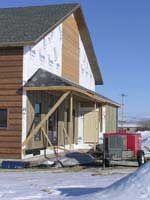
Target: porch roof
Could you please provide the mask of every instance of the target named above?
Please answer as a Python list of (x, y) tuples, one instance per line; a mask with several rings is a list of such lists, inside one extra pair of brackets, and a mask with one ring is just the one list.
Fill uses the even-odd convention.
[(114, 101), (88, 89), (79, 85), (64, 78), (58, 76), (54, 74), (43, 69), (39, 68), (34, 74), (27, 82), (24, 86), (23, 89), (27, 91), (71, 91), (75, 93), (79, 93), (88, 97), (92, 99), (91, 100), (101, 103), (106, 104), (110, 104), (117, 107), (120, 107), (120, 104)]

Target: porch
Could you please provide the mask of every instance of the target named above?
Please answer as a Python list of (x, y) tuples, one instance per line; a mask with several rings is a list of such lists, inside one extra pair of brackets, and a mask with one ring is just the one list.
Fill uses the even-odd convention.
[[(24, 156), (30, 154), (37, 155), (35, 154), (40, 154), (40, 151), (46, 149), (54, 149), (56, 146), (60, 149), (66, 151), (72, 150), (75, 148), (86, 148), (91, 147), (92, 144), (95, 147), (98, 142), (99, 144), (99, 133), (103, 130), (102, 115), (102, 106), (108, 103), (112, 103), (112, 101), (101, 96), (80, 86), (59, 77), (44, 70), (40, 69), (34, 75), (23, 88), (27, 97), (27, 113), (26, 118), (27, 122), (26, 137), (22, 144)], [(118, 106), (117, 102), (115, 106)]]

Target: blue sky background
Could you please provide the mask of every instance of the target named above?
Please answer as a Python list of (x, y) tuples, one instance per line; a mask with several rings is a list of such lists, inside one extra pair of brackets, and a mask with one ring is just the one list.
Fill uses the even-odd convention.
[(104, 85), (96, 87), (98, 92), (119, 102), (121, 101), (121, 93), (127, 94), (126, 101), (126, 113), (127, 117), (138, 117), (138, 118), (150, 116), (150, 44), (150, 1), (148, 0), (140, 1), (142, 0), (78, 0), (74, 1), (70, 0), (0, 0), (0, 7), (13, 7), (18, 6), (41, 5), (60, 3), (77, 2), (81, 3), (91, 36), (93, 43), (104, 81)]

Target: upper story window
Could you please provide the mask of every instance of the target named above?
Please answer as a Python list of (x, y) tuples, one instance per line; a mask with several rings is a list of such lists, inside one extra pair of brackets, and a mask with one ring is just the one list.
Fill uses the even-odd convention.
[(8, 113), (7, 109), (0, 109), (0, 128), (7, 128), (7, 113)]

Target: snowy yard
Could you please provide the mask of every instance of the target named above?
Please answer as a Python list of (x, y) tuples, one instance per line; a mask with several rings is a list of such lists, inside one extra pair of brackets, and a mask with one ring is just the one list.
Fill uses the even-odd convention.
[[(0, 200), (65, 200), (110, 200), (150, 200), (150, 162), (145, 164), (145, 165), (134, 172), (127, 168), (119, 169), (112, 169), (104, 171), (99, 168), (97, 168), (90, 170), (83, 170), (79, 172), (66, 172), (62, 170), (58, 170), (57, 173), (52, 172), (52, 170), (43, 172), (0, 172)], [(150, 146), (150, 132), (142, 132), (142, 147), (144, 150), (144, 146)]]
[(1, 187), (0, 188), (0, 199), (7, 200), (11, 199), (12, 200), (23, 200), (28, 199), (33, 200), (35, 199), (48, 200), (50, 199), (54, 200), (77, 199), (95, 199), (95, 196), (101, 191), (103, 187), (106, 187), (115, 181), (121, 178), (123, 175), (96, 176), (92, 176), (91, 173), (87, 172), (60, 173), (38, 172), (11, 172), (0, 173), (0, 178), (1, 176), (0, 183)]
[(127, 176), (127, 172), (123, 173), (123, 171), (109, 175), (101, 175), (95, 172), (95, 173), (83, 171), (79, 172), (65, 173), (38, 172), (0, 172), (0, 199), (3, 200), (66, 200), (74, 200), (78, 199), (91, 200), (98, 200), (96, 199), (105, 200), (109, 199), (114, 200), (129, 200), (133, 199), (140, 200), (150, 200), (150, 162), (142, 168), (136, 172), (135, 172)]

